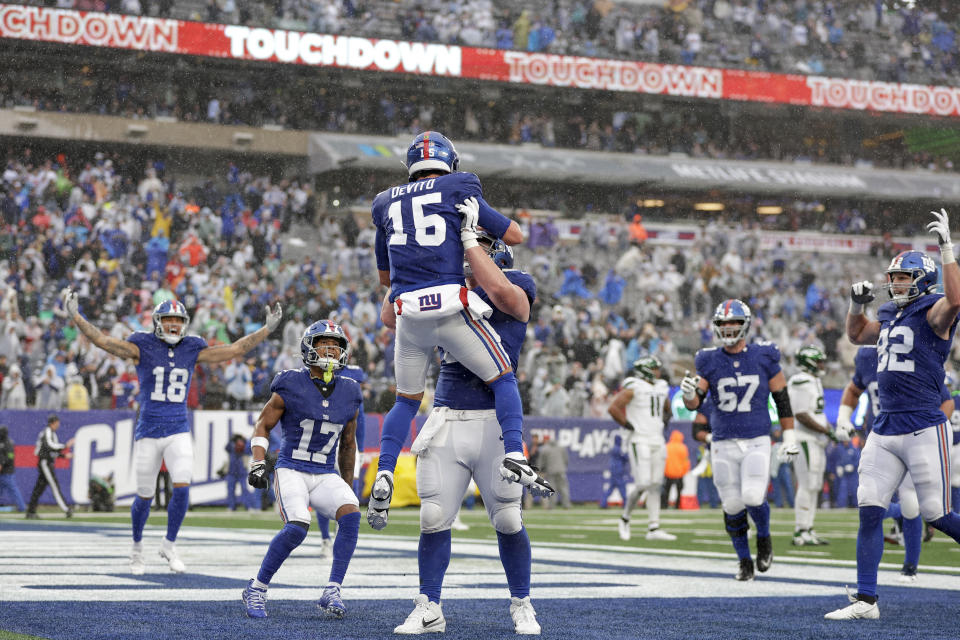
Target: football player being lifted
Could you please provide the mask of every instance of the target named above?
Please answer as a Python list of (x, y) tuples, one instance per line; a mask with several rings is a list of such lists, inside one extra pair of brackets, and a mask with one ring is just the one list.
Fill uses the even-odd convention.
[(950, 512), (950, 450), (952, 435), (948, 417), (941, 411), (944, 395), (945, 362), (950, 350), (960, 311), (960, 268), (956, 265), (947, 212), (941, 209), (926, 228), (937, 237), (940, 246), (944, 294), (936, 293), (940, 273), (933, 259), (920, 251), (905, 251), (894, 257), (887, 270), (885, 287), (890, 300), (879, 307), (876, 321), (865, 316), (865, 306), (874, 300), (873, 282), (861, 281), (851, 286), (851, 303), (846, 320), (846, 334), (854, 344), (877, 344), (877, 385), (879, 410), (862, 453), (859, 468), (858, 500), (860, 520), (857, 542), (857, 595), (850, 595), (851, 604), (824, 615), (832, 620), (878, 618), (877, 577), (884, 546), (882, 521), (892, 497), (907, 473), (912, 477), (922, 518), (960, 543), (960, 515)]
[(267, 488), (265, 455), (269, 445), (269, 432), (279, 423), (282, 429), (282, 444), (275, 467), (274, 487), (284, 526), (272, 540), (257, 575), (241, 593), (248, 617), (267, 617), (265, 605), (268, 586), (273, 576), (293, 550), (304, 541), (311, 521), (310, 506), (325, 517), (336, 519), (338, 526), (329, 581), (318, 603), (320, 610), (341, 619), (346, 611), (341, 596), (341, 586), (357, 543), (360, 519), (359, 504), (352, 487), (357, 446), (355, 436), (362, 395), (360, 383), (341, 374), (349, 356), (349, 342), (341, 326), (326, 319), (310, 324), (301, 338), (301, 353), (305, 367), (278, 372), (271, 385), (271, 396), (258, 417), (251, 442), (252, 456), (248, 481), (255, 488)]
[(387, 524), (396, 460), (424, 394), (427, 369), (437, 346), (486, 383), (494, 394), (505, 454), (499, 471), (505, 479), (531, 487), (531, 491), (553, 493), (548, 484), (530, 466), (523, 453), (522, 433), (523, 413), (516, 377), (500, 338), (487, 319), (493, 309), (466, 288), (463, 267), (465, 252), (478, 246), (478, 226), (507, 244), (516, 244), (524, 238), (519, 226), (489, 206), (483, 199), (481, 185), (475, 174), (458, 171), (460, 159), (452, 143), (440, 133), (426, 132), (415, 137), (407, 152), (408, 183), (380, 192), (372, 204), (372, 217), (376, 230), (375, 251), (380, 283), (390, 288), (383, 302), (383, 312), (396, 315), (395, 370), (397, 394), (395, 404), (384, 418), (378, 469), (367, 511), (367, 520), (374, 529), (383, 529)]
[(266, 325), (231, 344), (208, 346), (202, 338), (185, 334), (191, 320), (183, 304), (173, 299), (157, 304), (152, 314), (153, 332), (133, 332), (125, 341), (106, 334), (87, 321), (79, 312), (78, 294), (68, 288), (63, 292), (63, 303), (69, 317), (95, 346), (135, 364), (139, 383), (138, 403), (140, 408), (134, 434), (133, 460), (136, 476), (137, 494), (131, 507), (133, 546), (130, 558), (130, 569), (135, 576), (145, 573), (142, 536), (154, 496), (157, 476), (164, 462), (173, 482), (173, 493), (168, 505), (167, 533), (158, 552), (173, 572), (182, 573), (186, 567), (176, 551), (175, 542), (189, 504), (189, 490), (194, 458), (186, 400), (195, 366), (199, 363), (218, 363), (241, 357), (265, 340), (279, 324), (282, 316), (280, 304), (266, 308)]
[(645, 539), (669, 541), (676, 540), (675, 536), (659, 528), (662, 488), (666, 458), (666, 445), (664, 437), (664, 430), (671, 417), (669, 402), (669, 385), (661, 376), (662, 363), (655, 356), (646, 356), (633, 363), (633, 375), (625, 379), (620, 390), (615, 396), (607, 411), (612, 418), (626, 430), (625, 443), (634, 482), (634, 487), (628, 496), (624, 496), (624, 507), (618, 527), (621, 539), (627, 541), (631, 537), (630, 516), (642, 491), (647, 493), (648, 527)]
[(749, 515), (757, 529), (757, 551), (756, 570), (766, 572), (772, 564), (773, 554), (770, 532), (770, 510), (766, 498), (769, 476), (771, 448), (771, 421), (767, 403), (768, 395), (773, 395), (784, 439), (777, 455), (782, 462), (792, 461), (800, 452), (794, 429), (794, 420), (785, 378), (780, 366), (780, 351), (775, 344), (767, 342), (746, 343), (752, 317), (750, 308), (741, 300), (729, 299), (718, 305), (712, 317), (713, 333), (722, 346), (699, 350), (695, 358), (696, 376), (686, 375), (681, 383), (684, 405), (691, 410), (697, 409), (708, 394), (713, 397), (711, 449), (714, 481), (721, 499), (726, 529), (731, 538), (740, 562), (736, 580), (753, 580), (755, 567), (748, 543)]

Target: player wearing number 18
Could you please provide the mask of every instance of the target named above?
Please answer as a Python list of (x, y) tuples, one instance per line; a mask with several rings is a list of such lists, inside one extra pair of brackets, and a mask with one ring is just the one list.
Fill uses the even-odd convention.
[(853, 344), (876, 344), (879, 411), (863, 450), (859, 468), (858, 506), (860, 522), (857, 541), (857, 595), (850, 596), (851, 604), (825, 615), (828, 620), (879, 618), (877, 599), (877, 574), (883, 551), (882, 519), (893, 494), (908, 471), (912, 478), (922, 518), (960, 543), (960, 516), (950, 512), (950, 454), (951, 438), (949, 420), (940, 407), (945, 395), (944, 364), (949, 354), (960, 311), (960, 271), (955, 260), (947, 213), (941, 208), (927, 228), (937, 236), (942, 257), (944, 294), (937, 293), (938, 269), (932, 258), (918, 251), (904, 251), (893, 258), (887, 270), (886, 289), (891, 299), (877, 310), (877, 320), (869, 321), (863, 310), (874, 299), (873, 283), (864, 280), (851, 286), (851, 304), (846, 319), (846, 332)]
[(752, 316), (749, 306), (739, 300), (731, 299), (723, 302), (716, 308), (713, 317), (714, 334), (723, 347), (703, 349), (695, 357), (697, 376), (686, 375), (681, 383), (684, 405), (691, 410), (697, 409), (708, 394), (713, 398), (711, 455), (713, 462), (714, 481), (720, 495), (726, 528), (740, 561), (736, 580), (746, 581), (754, 579), (754, 563), (750, 553), (747, 535), (749, 528), (748, 513), (757, 528), (757, 570), (764, 572), (771, 567), (773, 555), (770, 528), (770, 510), (766, 498), (769, 476), (771, 448), (771, 422), (767, 406), (768, 395), (773, 395), (783, 433), (783, 444), (777, 455), (782, 462), (792, 461), (800, 452), (794, 429), (794, 421), (785, 377), (780, 366), (780, 351), (775, 344), (767, 342), (746, 343)]
[(189, 487), (193, 465), (193, 453), (186, 399), (193, 372), (197, 363), (215, 363), (241, 357), (263, 341), (280, 323), (282, 314), (280, 305), (266, 309), (266, 325), (231, 344), (208, 346), (202, 338), (185, 335), (190, 319), (183, 304), (173, 299), (156, 305), (152, 317), (154, 332), (135, 332), (124, 341), (103, 333), (80, 315), (78, 294), (68, 288), (63, 293), (63, 305), (69, 317), (93, 344), (109, 353), (132, 361), (136, 366), (140, 390), (138, 398), (140, 409), (134, 436), (133, 460), (137, 484), (137, 495), (131, 507), (133, 546), (130, 558), (130, 569), (134, 575), (143, 575), (145, 568), (141, 539), (155, 491), (156, 478), (164, 461), (169, 471), (174, 487), (168, 506), (167, 532), (159, 552), (174, 573), (186, 571), (174, 544), (189, 504)]

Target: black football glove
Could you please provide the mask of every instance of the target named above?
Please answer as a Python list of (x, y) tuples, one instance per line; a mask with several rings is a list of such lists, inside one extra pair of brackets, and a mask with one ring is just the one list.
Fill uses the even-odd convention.
[(248, 484), (253, 487), (259, 489), (265, 489), (268, 487), (268, 483), (265, 460), (256, 460), (251, 462), (248, 478)]

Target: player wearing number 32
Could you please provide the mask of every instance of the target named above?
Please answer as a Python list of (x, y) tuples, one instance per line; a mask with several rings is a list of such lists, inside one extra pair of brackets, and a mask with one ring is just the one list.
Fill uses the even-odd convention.
[(301, 354), (306, 367), (280, 372), (271, 383), (272, 394), (257, 420), (251, 442), (252, 457), (248, 481), (254, 487), (267, 488), (265, 455), (269, 445), (268, 434), (277, 423), (282, 424), (283, 442), (277, 461), (274, 486), (284, 526), (271, 542), (256, 578), (250, 580), (242, 595), (247, 615), (256, 618), (267, 617), (265, 606), (267, 588), (273, 576), (293, 550), (305, 540), (312, 517), (308, 509), (312, 505), (321, 516), (338, 520), (338, 526), (329, 581), (318, 603), (320, 609), (340, 619), (345, 615), (340, 589), (357, 543), (360, 518), (358, 500), (352, 489), (356, 451), (356, 426), (362, 399), (361, 384), (341, 373), (349, 358), (349, 342), (341, 325), (322, 319), (306, 328), (301, 341)]
[(894, 257), (887, 270), (886, 288), (891, 299), (877, 310), (877, 320), (869, 321), (863, 310), (874, 299), (873, 283), (864, 280), (851, 286), (851, 303), (846, 320), (846, 333), (854, 344), (876, 344), (879, 411), (863, 450), (859, 468), (858, 502), (860, 522), (857, 541), (857, 595), (849, 597), (852, 604), (825, 615), (828, 620), (879, 618), (877, 599), (877, 574), (883, 551), (882, 519), (893, 494), (908, 471), (912, 477), (922, 518), (960, 543), (960, 516), (950, 512), (951, 438), (949, 420), (940, 408), (944, 393), (944, 363), (949, 354), (960, 311), (960, 269), (956, 264), (946, 210), (941, 209), (927, 228), (938, 237), (943, 268), (944, 294), (936, 293), (939, 272), (932, 258), (918, 251), (906, 251)]
[(490, 207), (483, 199), (480, 182), (475, 174), (459, 171), (459, 157), (451, 141), (435, 131), (418, 134), (407, 150), (408, 183), (388, 189), (375, 196), (371, 215), (376, 228), (375, 252), (380, 283), (389, 288), (382, 312), (396, 315), (395, 367), (397, 400), (383, 421), (378, 469), (367, 511), (367, 522), (378, 531), (387, 525), (396, 460), (423, 397), (427, 370), (437, 346), (488, 385), (494, 395), (497, 419), (502, 431), (505, 456), (498, 470), (504, 479), (529, 486), (532, 492), (552, 492), (523, 456), (522, 428), (523, 412), (517, 383), (508, 354), (488, 319), (493, 309), (465, 286), (464, 259), (469, 263), (478, 258), (486, 259), (486, 252), (478, 245), (479, 226), (493, 237), (511, 246), (524, 238), (518, 225)]
[(709, 392), (715, 404), (710, 419), (712, 430), (711, 450), (714, 478), (721, 500), (726, 528), (741, 563), (736, 580), (747, 581), (754, 579), (754, 567), (747, 536), (749, 528), (748, 513), (757, 528), (757, 570), (764, 573), (771, 567), (773, 555), (770, 533), (770, 510), (766, 498), (769, 476), (771, 448), (770, 434), (771, 422), (767, 405), (768, 395), (773, 394), (783, 434), (783, 443), (777, 455), (782, 462), (790, 462), (800, 454), (785, 377), (780, 366), (780, 351), (775, 344), (764, 342), (747, 344), (746, 339), (752, 317), (749, 307), (740, 300), (732, 299), (722, 302), (716, 309), (713, 316), (714, 334), (723, 347), (699, 350), (694, 359), (698, 376), (685, 376), (681, 384), (684, 404), (690, 410), (697, 409)]
[(266, 308), (266, 325), (231, 344), (208, 346), (202, 338), (185, 335), (190, 319), (183, 304), (173, 299), (157, 304), (152, 314), (153, 332), (135, 332), (124, 341), (103, 333), (80, 315), (78, 294), (68, 288), (63, 293), (63, 307), (80, 330), (94, 345), (116, 356), (130, 360), (135, 364), (139, 381), (139, 413), (134, 436), (133, 461), (136, 475), (137, 495), (131, 507), (133, 546), (130, 558), (130, 569), (135, 576), (145, 573), (142, 536), (155, 491), (156, 478), (164, 461), (175, 486), (168, 507), (167, 532), (159, 551), (173, 572), (181, 573), (186, 570), (174, 544), (189, 504), (189, 487), (193, 465), (192, 443), (186, 403), (187, 393), (196, 364), (222, 362), (242, 356), (259, 344), (279, 325), (282, 315), (279, 303), (272, 309)]

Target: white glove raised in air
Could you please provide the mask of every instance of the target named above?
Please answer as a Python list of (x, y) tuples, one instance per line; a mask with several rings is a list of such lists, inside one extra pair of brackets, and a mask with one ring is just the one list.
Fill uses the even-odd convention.
[(796, 440), (796, 432), (792, 429), (784, 429), (782, 435), (783, 441), (777, 453), (778, 460), (782, 463), (792, 462), (802, 452)]
[(78, 293), (68, 286), (67, 288), (63, 290), (61, 294), (63, 307), (67, 314), (71, 318), (79, 312)]
[(696, 395), (700, 380), (700, 376), (698, 375), (691, 376), (689, 370), (687, 370), (680, 384), (681, 391), (685, 400), (693, 400)]
[(867, 280), (854, 283), (851, 287), (851, 300), (854, 304), (863, 305), (869, 304), (871, 302), (875, 299), (875, 295), (873, 291), (874, 287), (873, 283)]
[(476, 197), (469, 197), (461, 204), (455, 206), (462, 216), (461, 229), (461, 239), (464, 250), (477, 246), (479, 214), (479, 204)]
[(266, 314), (266, 325), (268, 332), (272, 332), (280, 324), (282, 317), (282, 309), (280, 303), (276, 302), (272, 310), (268, 304), (265, 308)]
[(955, 262), (955, 258), (951, 238), (948, 214), (943, 207), (940, 212), (934, 211), (929, 212), (936, 218), (926, 226), (928, 232), (935, 234), (937, 237), (941, 252), (942, 263), (947, 264)]

